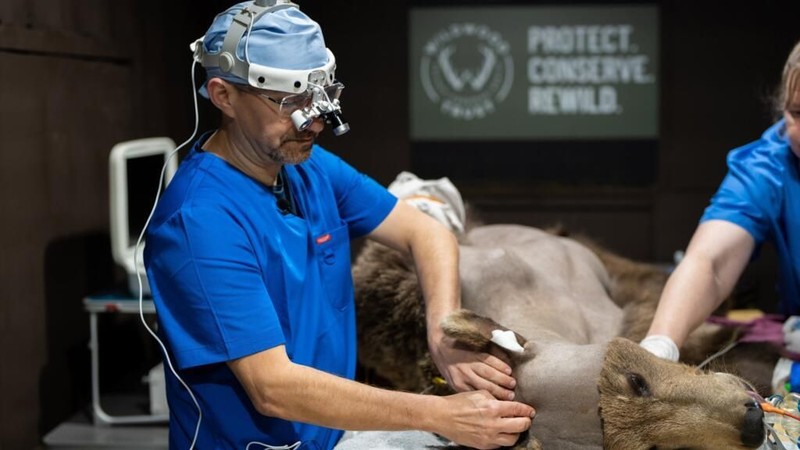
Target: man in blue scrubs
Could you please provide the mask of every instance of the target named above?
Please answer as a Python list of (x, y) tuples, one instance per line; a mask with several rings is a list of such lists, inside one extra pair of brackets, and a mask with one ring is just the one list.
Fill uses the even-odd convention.
[[(167, 372), (167, 392), (170, 411), (170, 449), (237, 449), (288, 448), (331, 449), (344, 430), (391, 430), (416, 429), (434, 432), (465, 445), (484, 449), (510, 445), (530, 426), (533, 408), (513, 401), (514, 382), (508, 364), (493, 356), (462, 351), (449, 346), (438, 324), (460, 305), (456, 238), (439, 223), (398, 200), (377, 183), (313, 142), (328, 120), (342, 126), (338, 97), (343, 87), (334, 79), (335, 59), (325, 45), (319, 26), (292, 4), (269, 9), (245, 1), (220, 14), (195, 48), (195, 56), (207, 70), (207, 80), (201, 91), (222, 113), (221, 127), (200, 137), (181, 165), (159, 203), (148, 229), (145, 260), (164, 344), (176, 373)], [(447, 398), (379, 390), (353, 381), (356, 361), (353, 289), (350, 268), (350, 239), (364, 235), (413, 256), (425, 298), (430, 349), (438, 368), (460, 393)]]
[(678, 360), (678, 349), (691, 331), (701, 324), (732, 291), (741, 274), (757, 248), (765, 241), (771, 241), (779, 255), (780, 273), (778, 292), (781, 312), (788, 315), (800, 315), (800, 41), (790, 53), (785, 65), (777, 102), (782, 118), (763, 133), (760, 139), (731, 151), (728, 156), (728, 173), (705, 212), (681, 262), (666, 284), (653, 323), (642, 345), (661, 357)]

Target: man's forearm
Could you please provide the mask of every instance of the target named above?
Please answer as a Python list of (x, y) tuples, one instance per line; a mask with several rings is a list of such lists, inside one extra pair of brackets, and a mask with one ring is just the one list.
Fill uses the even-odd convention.
[(440, 323), (448, 315), (461, 307), (459, 273), (458, 246), (456, 237), (443, 228), (435, 233), (431, 233), (418, 237), (419, 241), (411, 249), (417, 272), (418, 277), (425, 301), (428, 336), (429, 341), (441, 339)]
[(257, 395), (251, 395), (256, 408), (263, 414), (295, 421), (318, 424), (330, 428), (356, 430), (402, 430), (415, 429), (439, 432), (436, 422), (443, 398), (390, 391), (369, 386), (322, 372), (302, 365), (291, 364), (283, 374), (272, 376), (268, 386), (262, 386)]
[(247, 393), (252, 403), (261, 414), (293, 421), (312, 423), (330, 428), (356, 430), (406, 430), (411, 429), (434, 432), (463, 445), (484, 448), (513, 444), (518, 434), (529, 427), (533, 410), (530, 406), (513, 402), (498, 402), (488, 392), (478, 391), (443, 397), (389, 391), (358, 383), (308, 367), (292, 363), (288, 358), (282, 345), (228, 363)]

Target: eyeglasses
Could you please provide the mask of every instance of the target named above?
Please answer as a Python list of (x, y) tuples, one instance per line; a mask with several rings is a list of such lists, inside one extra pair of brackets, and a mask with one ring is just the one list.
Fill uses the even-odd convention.
[[(313, 94), (309, 91), (299, 94), (291, 94), (279, 99), (276, 99), (268, 95), (263, 91), (249, 86), (235, 85), (238, 89), (269, 101), (278, 106), (279, 113), (284, 117), (290, 117), (295, 111), (306, 108), (311, 106), (313, 102)], [(340, 97), (344, 87), (343, 83), (336, 82), (323, 88), (328, 100), (332, 102)]]

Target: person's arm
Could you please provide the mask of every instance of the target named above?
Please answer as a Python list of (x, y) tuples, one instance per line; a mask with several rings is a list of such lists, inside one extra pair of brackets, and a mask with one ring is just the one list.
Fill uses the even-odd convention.
[(443, 397), (391, 391), (372, 387), (291, 362), (286, 354), (284, 346), (279, 346), (227, 363), (245, 389), (256, 410), (265, 415), (293, 421), (312, 423), (331, 428), (354, 430), (402, 430), (415, 429), (437, 433), (459, 444), (484, 449), (513, 445), (520, 433), (529, 428), (534, 409), (522, 403), (496, 400), (485, 391), (464, 393)]
[(648, 336), (667, 336), (679, 347), (684, 343), (689, 333), (699, 326), (721, 303), (731, 292), (749, 260), (755, 245), (753, 237), (744, 229), (730, 222), (719, 220), (710, 220), (701, 224), (694, 233), (684, 257), (668, 280), (660, 299), (654, 319), (648, 332)]
[(513, 399), (514, 380), (511, 376), (511, 367), (496, 356), (453, 348), (450, 340), (443, 335), (440, 325), (445, 317), (460, 308), (459, 254), (457, 241), (454, 235), (437, 221), (400, 200), (385, 220), (368, 236), (383, 244), (412, 255), (425, 301), (429, 348), (434, 362), (451, 387), (458, 391), (485, 389), (499, 399)]

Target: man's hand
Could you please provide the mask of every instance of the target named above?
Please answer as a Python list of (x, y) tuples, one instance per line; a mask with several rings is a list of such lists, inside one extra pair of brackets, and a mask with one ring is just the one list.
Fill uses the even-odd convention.
[(513, 400), (514, 396), (513, 390), (517, 383), (511, 376), (512, 370), (502, 354), (492, 355), (484, 353), (479, 353), (454, 347), (454, 341), (450, 338), (442, 335), (439, 339), (433, 337), (429, 344), (432, 358), (440, 372), (455, 391), (460, 392), (475, 390), (485, 390), (499, 400)]
[(536, 411), (530, 406), (522, 403), (496, 400), (487, 391), (476, 391), (457, 394), (445, 397), (448, 416), (444, 429), (436, 432), (459, 444), (479, 449), (491, 449), (510, 446), (514, 445), (522, 432), (526, 431), (531, 425), (531, 421)]

